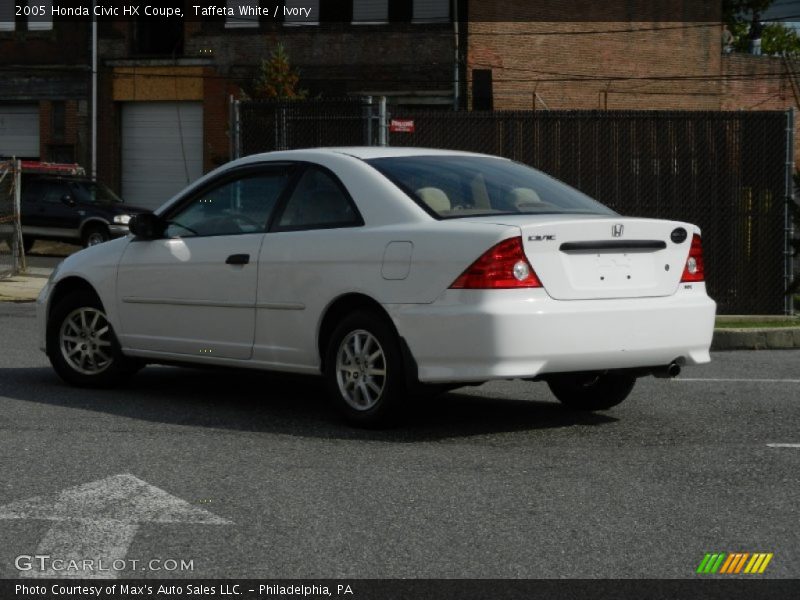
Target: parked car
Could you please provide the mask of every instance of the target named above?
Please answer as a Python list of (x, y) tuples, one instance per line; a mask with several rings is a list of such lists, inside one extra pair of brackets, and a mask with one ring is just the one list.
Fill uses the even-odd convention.
[(676, 376), (681, 366), (708, 363), (716, 305), (706, 294), (700, 230), (684, 222), (623, 217), (581, 193), (536, 170), (503, 158), (446, 151), (391, 148), (347, 148), (276, 152), (239, 159), (208, 174), (155, 213), (138, 214), (130, 221), (132, 236), (78, 252), (59, 265), (38, 300), (41, 345), (60, 377), (79, 386), (116, 385), (146, 363), (193, 363), (323, 375), (333, 400), (349, 420), (362, 426), (389, 423), (403, 410), (409, 392), (512, 378), (547, 382), (557, 398), (572, 409), (605, 410), (627, 398), (639, 376)]
[(67, 170), (75, 173), (74, 165), (57, 165), (34, 163), (23, 163), (21, 190), (21, 224), (25, 251), (29, 251), (37, 239), (52, 240), (82, 245), (86, 247), (128, 234), (128, 223), (131, 216), (148, 210), (127, 204), (104, 184), (85, 177), (66, 174)]

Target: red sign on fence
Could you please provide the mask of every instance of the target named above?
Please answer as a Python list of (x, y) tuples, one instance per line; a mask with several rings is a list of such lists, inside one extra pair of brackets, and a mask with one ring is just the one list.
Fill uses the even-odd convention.
[(390, 121), (389, 128), (390, 132), (401, 133), (415, 133), (415, 124), (414, 120), (405, 120), (393, 119)]

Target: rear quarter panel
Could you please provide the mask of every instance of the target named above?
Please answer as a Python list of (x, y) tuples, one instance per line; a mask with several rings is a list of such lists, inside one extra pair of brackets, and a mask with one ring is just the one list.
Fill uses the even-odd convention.
[[(399, 304), (424, 304), (434, 302), (472, 262), (495, 243), (519, 231), (514, 227), (491, 224), (468, 224), (455, 221), (436, 221), (428, 216), (428, 221), (411, 225), (366, 226), (355, 228), (273, 233), (266, 236), (260, 253), (257, 301), (257, 325), (253, 359), (291, 367), (318, 366), (317, 335), (325, 312), (338, 298), (351, 293), (363, 294), (384, 305)], [(404, 279), (385, 279), (382, 270), (384, 254), (390, 242), (408, 242), (411, 246), (408, 274)]]

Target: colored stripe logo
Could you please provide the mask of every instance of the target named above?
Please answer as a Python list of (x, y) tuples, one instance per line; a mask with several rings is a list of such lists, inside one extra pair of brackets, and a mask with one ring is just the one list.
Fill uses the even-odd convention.
[(773, 553), (706, 553), (700, 564), (697, 568), (696, 573), (701, 574), (763, 574), (774, 555)]

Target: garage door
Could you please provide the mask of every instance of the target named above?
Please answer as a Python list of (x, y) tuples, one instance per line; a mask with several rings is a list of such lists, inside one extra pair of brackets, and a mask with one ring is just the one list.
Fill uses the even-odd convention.
[(39, 123), (39, 109), (37, 104), (21, 105), (6, 105), (0, 104), (0, 157), (39, 158), (40, 154)]
[(125, 103), (122, 108), (122, 196), (126, 202), (148, 208), (157, 208), (187, 185), (202, 175), (203, 143), (203, 115), (201, 103), (187, 102), (149, 102), (145, 103)]

